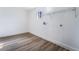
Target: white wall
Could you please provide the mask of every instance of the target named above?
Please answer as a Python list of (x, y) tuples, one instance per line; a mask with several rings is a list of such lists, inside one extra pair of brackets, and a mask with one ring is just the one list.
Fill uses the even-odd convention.
[[(73, 11), (69, 11), (64, 13), (60, 13), (49, 15), (45, 15), (47, 14), (44, 15), (46, 12), (46, 8), (38, 8), (31, 10), (28, 11), (23, 8), (10, 8), (12, 7), (8, 8), (7, 7), (5, 8), (0, 8), (0, 37), (8, 36), (17, 34), (21, 33), (30, 32), (49, 41), (53, 42), (59, 45), (69, 49), (72, 50), (79, 50), (79, 45), (78, 40), (79, 42), (79, 25), (78, 27), (79, 23), (79, 19), (78, 21), (79, 17), (79, 8), (77, 8), (77, 15), (78, 15), (76, 19), (75, 14), (75, 12)], [(38, 13), (36, 13), (40, 10), (43, 11), (43, 13), (44, 16), (43, 16), (42, 18), (38, 18)], [(59, 10), (66, 9), (68, 8), (59, 8)], [(44, 20), (47, 24), (45, 25), (43, 25)], [(52, 7), (53, 12), (54, 11), (56, 10), (57, 12), (56, 8), (53, 9)], [(58, 26), (61, 24), (64, 26), (62, 27)]]
[(5, 7), (1, 8), (3, 7), (0, 7), (0, 37), (14, 35), (16, 34), (28, 32), (28, 23), (27, 25), (28, 21), (28, 13), (25, 9), (21, 8), (15, 8), (15, 7), (13, 8), (9, 7), (11, 8), (7, 7), (4, 8)]
[(74, 38), (73, 42), (74, 40), (73, 46), (78, 49), (75, 49), (79, 51), (79, 7), (77, 7), (76, 11), (77, 17), (75, 19), (76, 22), (74, 23), (76, 24), (75, 27)]
[[(77, 23), (75, 16), (75, 11), (73, 10), (69, 11), (56, 14), (52, 15), (46, 15), (41, 18), (38, 18), (37, 14), (38, 16), (37, 12), (40, 10), (44, 12), (45, 13), (46, 12), (45, 8), (36, 8), (36, 9), (30, 12), (31, 17), (30, 18), (30, 32), (34, 34), (47, 40), (55, 43), (68, 49), (73, 50), (79, 50), (79, 45), (78, 41), (79, 41), (78, 39), (75, 39), (74, 33), (76, 30), (75, 31), (76, 21)], [(48, 25), (43, 25), (44, 20), (47, 24)], [(62, 27), (58, 26), (61, 24), (64, 26)], [(62, 9), (66, 9), (68, 8), (64, 8)], [(63, 8), (58, 9), (60, 10)], [(77, 25), (76, 29), (78, 27)]]

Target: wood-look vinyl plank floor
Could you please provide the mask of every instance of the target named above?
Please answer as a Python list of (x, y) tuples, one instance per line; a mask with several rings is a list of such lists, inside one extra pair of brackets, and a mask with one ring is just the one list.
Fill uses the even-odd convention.
[(5, 37), (0, 38), (0, 51), (70, 51), (68, 50), (53, 43), (41, 38), (30, 33), (24, 33), (22, 34), (15, 35), (11, 36)]

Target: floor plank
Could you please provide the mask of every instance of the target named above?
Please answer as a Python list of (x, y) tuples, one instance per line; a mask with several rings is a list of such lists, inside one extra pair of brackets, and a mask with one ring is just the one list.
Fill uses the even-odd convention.
[(15, 35), (11, 36), (5, 37), (0, 38), (0, 51), (70, 51), (57, 45), (46, 40), (34, 35), (30, 33), (24, 33), (22, 34)]

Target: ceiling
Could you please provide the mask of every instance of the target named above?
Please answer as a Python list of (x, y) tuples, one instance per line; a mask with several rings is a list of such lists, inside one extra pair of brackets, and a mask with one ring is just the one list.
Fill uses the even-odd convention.
[(30, 10), (34, 9), (34, 7), (23, 7), (25, 8), (23, 9)]

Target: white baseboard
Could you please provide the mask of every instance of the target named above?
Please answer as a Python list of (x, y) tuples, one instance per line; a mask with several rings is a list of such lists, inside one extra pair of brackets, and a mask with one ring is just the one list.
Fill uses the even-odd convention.
[(41, 37), (41, 36), (31, 32), (33, 34), (46, 40), (54, 43), (58, 45), (71, 51), (79, 51), (79, 49), (75, 48), (63, 43), (64, 42), (60, 42), (54, 39), (50, 40), (46, 39), (47, 38)]
[(71, 51), (75, 51), (79, 50), (79, 49), (74, 48), (68, 45), (63, 43), (56, 40), (51, 40), (53, 41), (47, 40), (54, 43), (58, 45)]
[(7, 35), (0, 36), (0, 38), (5, 37), (12, 36), (20, 34), (28, 33), (30, 32), (18, 32), (20, 33), (15, 33)]

